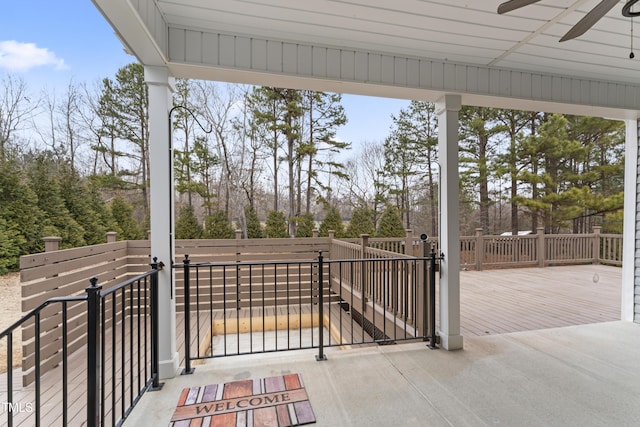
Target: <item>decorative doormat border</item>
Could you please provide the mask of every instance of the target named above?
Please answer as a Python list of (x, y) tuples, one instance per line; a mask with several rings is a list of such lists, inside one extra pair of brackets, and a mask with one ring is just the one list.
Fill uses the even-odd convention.
[(281, 427), (302, 425), (316, 422), (301, 376), (297, 374), (289, 374), (281, 376), (243, 380), (226, 383), (192, 387), (183, 389), (170, 424), (171, 427), (218, 426), (241, 426), (252, 427), (275, 426)]

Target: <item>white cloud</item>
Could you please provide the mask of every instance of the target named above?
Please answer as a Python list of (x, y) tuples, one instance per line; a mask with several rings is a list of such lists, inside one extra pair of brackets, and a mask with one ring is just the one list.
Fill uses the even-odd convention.
[(38, 47), (33, 43), (23, 43), (12, 40), (0, 41), (0, 69), (5, 69), (9, 71), (27, 71), (33, 68), (41, 66), (53, 66), (56, 70), (66, 69), (68, 68), (63, 59), (59, 58), (52, 52), (45, 48)]

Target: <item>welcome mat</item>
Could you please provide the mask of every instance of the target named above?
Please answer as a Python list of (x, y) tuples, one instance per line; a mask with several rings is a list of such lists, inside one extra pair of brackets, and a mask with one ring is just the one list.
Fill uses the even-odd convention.
[(307, 424), (316, 422), (301, 376), (296, 373), (282, 376), (236, 381), (228, 383), (186, 388), (182, 392), (170, 424), (171, 427), (220, 426), (235, 426), (257, 427), (276, 426), (281, 427)]

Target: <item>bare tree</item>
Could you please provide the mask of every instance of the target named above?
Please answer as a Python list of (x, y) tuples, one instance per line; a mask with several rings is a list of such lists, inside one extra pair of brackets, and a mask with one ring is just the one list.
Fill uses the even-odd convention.
[(57, 157), (67, 159), (73, 168), (77, 168), (78, 154), (82, 144), (85, 127), (82, 110), (83, 106), (82, 93), (78, 85), (70, 81), (63, 96), (59, 98), (55, 92), (43, 91), (41, 99), (48, 122), (48, 127), (33, 125), (44, 146), (48, 146)]
[(0, 81), (0, 160), (5, 159), (5, 152), (7, 145), (11, 140), (15, 133), (25, 129), (27, 123), (39, 106), (39, 101), (32, 99), (28, 93), (26, 84), (23, 79), (14, 77), (7, 74)]
[(221, 176), (221, 186), (224, 193), (224, 211), (228, 217), (239, 211), (239, 191), (237, 175), (238, 153), (241, 149), (235, 143), (235, 132), (233, 120), (240, 97), (236, 86), (227, 86), (225, 91), (223, 87), (212, 82), (199, 81), (196, 86), (197, 90), (196, 99), (201, 108), (206, 121), (212, 127), (219, 158), (223, 168)]

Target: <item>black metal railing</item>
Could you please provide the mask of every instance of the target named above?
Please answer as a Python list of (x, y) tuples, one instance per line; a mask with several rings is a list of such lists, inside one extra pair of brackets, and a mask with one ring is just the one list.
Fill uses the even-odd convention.
[[(159, 264), (154, 260), (150, 271), (103, 291), (96, 278), (91, 279), (85, 295), (50, 298), (0, 334), (0, 342), (6, 338), (7, 356), (6, 393), (0, 392), (3, 403), (1, 423), (11, 427), (18, 424), (40, 426), (46, 409), (46, 425), (84, 424), (88, 426), (121, 425), (145, 391), (162, 387), (158, 381), (157, 320), (157, 293)], [(34, 387), (16, 390), (14, 386), (14, 367), (12, 354), (15, 332), (28, 322), (34, 322)], [(41, 335), (41, 312), (48, 307), (59, 307), (60, 322), (54, 333)], [(41, 375), (42, 348), (52, 351), (52, 345), (57, 347), (59, 368)], [(61, 383), (61, 391), (43, 399), (43, 383), (50, 384)], [(85, 324), (87, 329), (80, 334), (69, 334), (69, 328)], [(70, 340), (83, 344), (74, 352), (70, 351)], [(78, 405), (82, 400), (86, 404)]]
[(417, 258), (411, 257), (338, 260), (325, 259), (321, 252), (317, 259), (301, 261), (274, 261), (231, 263), (195, 263), (186, 255), (182, 264), (174, 265), (179, 288), (182, 282), (182, 293), (178, 292), (177, 309), (184, 317), (185, 351), (184, 357), (185, 373), (193, 372), (191, 361), (233, 355), (303, 349), (318, 348), (318, 360), (324, 359), (324, 347), (366, 344), (381, 344), (420, 339), (432, 341), (435, 348), (435, 275), (427, 272), (435, 271), (435, 254)]

